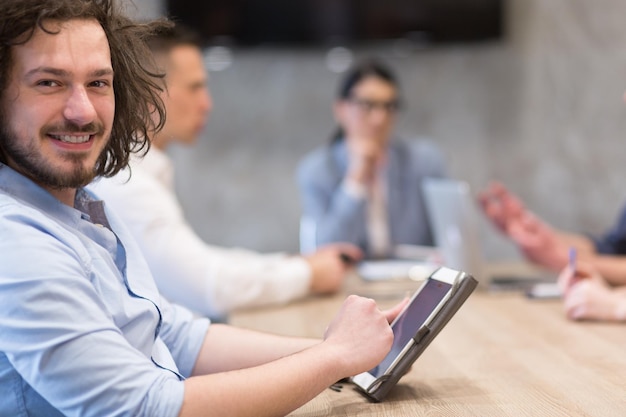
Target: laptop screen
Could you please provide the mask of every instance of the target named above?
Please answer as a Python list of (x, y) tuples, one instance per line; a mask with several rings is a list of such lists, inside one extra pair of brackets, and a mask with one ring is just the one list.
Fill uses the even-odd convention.
[(469, 185), (465, 182), (456, 180), (436, 178), (428, 178), (423, 181), (422, 186), (426, 207), (435, 241), (441, 252), (445, 266), (464, 271), (478, 278), (483, 276), (484, 268), (481, 241), (479, 234), (478, 219), (476, 209), (476, 204), (471, 193)]

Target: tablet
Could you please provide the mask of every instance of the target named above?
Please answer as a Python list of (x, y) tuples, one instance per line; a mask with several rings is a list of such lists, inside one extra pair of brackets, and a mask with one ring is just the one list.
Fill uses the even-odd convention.
[(477, 281), (471, 276), (463, 272), (444, 267), (440, 267), (429, 276), (414, 294), (405, 308), (391, 324), (394, 335), (394, 342), (388, 355), (374, 368), (351, 378), (352, 382), (370, 399), (376, 401), (381, 401), (389, 391), (408, 370), (412, 364), (456, 312), (476, 287)]

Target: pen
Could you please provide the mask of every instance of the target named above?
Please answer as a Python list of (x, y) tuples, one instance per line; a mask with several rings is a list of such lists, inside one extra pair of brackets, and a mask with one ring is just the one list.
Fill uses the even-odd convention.
[(577, 252), (575, 247), (570, 247), (569, 252), (569, 266), (572, 271), (572, 272), (576, 271), (576, 264)]

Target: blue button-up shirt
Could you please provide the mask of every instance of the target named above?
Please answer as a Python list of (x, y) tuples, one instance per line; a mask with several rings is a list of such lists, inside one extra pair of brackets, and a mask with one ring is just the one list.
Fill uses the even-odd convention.
[(188, 310), (170, 304), (160, 296), (140, 252), (120, 222), (98, 201), (84, 190), (78, 190), (74, 208), (64, 205), (45, 190), (7, 166), (0, 164), (0, 416), (47, 416), (64, 415), (87, 416), (177, 416), (183, 401), (183, 379), (190, 374), (210, 323), (205, 319), (195, 319)]

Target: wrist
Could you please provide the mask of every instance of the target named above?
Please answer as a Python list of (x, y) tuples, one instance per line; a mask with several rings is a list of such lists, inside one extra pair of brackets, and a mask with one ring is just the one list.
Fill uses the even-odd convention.
[(332, 377), (334, 381), (353, 376), (355, 374), (351, 365), (348, 360), (351, 355), (345, 351), (337, 344), (327, 339), (326, 339), (312, 348), (319, 351), (319, 358), (326, 358), (330, 367), (325, 373), (332, 373)]
[(626, 321), (626, 298), (622, 297), (623, 296), (618, 296), (617, 302), (614, 309), (614, 319), (617, 321)]
[(374, 160), (366, 159), (359, 159), (349, 162), (349, 166), (345, 176), (345, 179), (349, 181), (361, 184), (364, 186), (366, 186), (372, 181), (376, 174), (376, 165)]
[(367, 187), (365, 183), (354, 179), (350, 177), (346, 177), (342, 183), (342, 187), (345, 192), (349, 195), (353, 197), (358, 199), (362, 199), (366, 198), (367, 194)]

